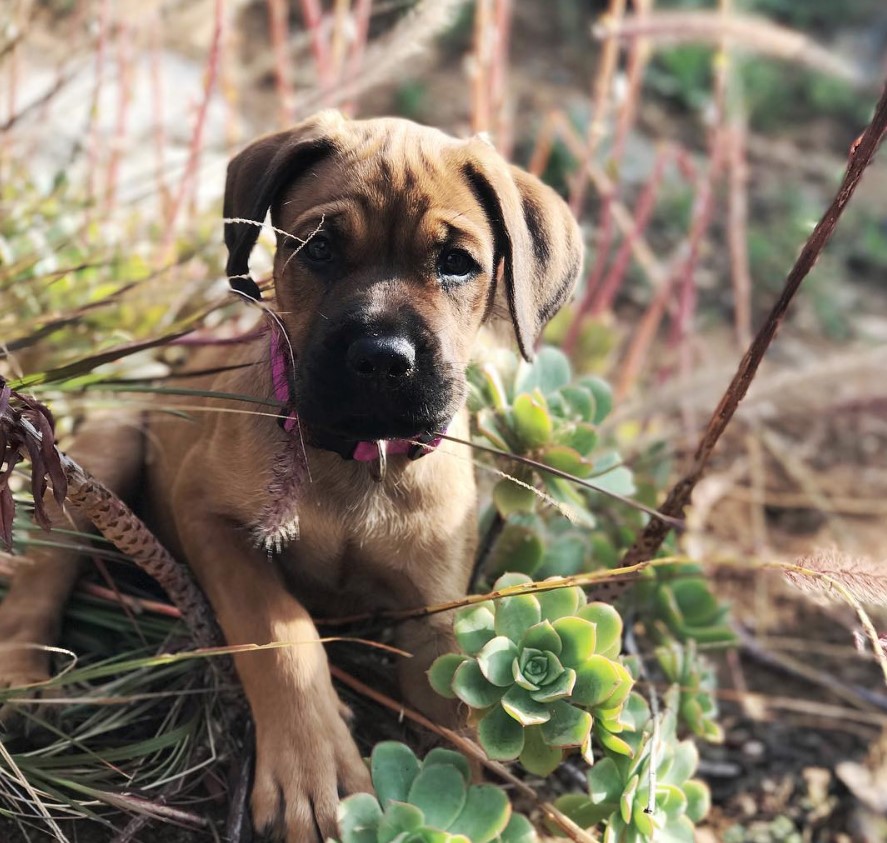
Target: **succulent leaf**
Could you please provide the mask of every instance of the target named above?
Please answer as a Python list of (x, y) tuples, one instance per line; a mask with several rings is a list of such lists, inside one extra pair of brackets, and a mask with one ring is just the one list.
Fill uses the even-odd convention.
[(463, 835), (473, 843), (488, 843), (493, 840), (505, 830), (511, 815), (511, 806), (505, 793), (498, 788), (491, 785), (480, 785), (470, 788), (462, 812), (447, 828), (448, 832)]
[(528, 691), (517, 685), (513, 685), (501, 700), (502, 708), (524, 727), (541, 724), (549, 720), (551, 716), (547, 706), (533, 699)]
[(500, 635), (487, 643), (477, 656), (477, 661), (481, 671), (486, 679), (495, 686), (502, 687), (509, 687), (514, 683), (513, 664), (519, 653), (518, 647), (510, 638)]
[(455, 699), (456, 695), (451, 688), (455, 672), (461, 664), (468, 659), (465, 655), (454, 653), (447, 653), (437, 658), (432, 664), (428, 672), (429, 682), (437, 694), (449, 699)]
[(524, 746), (524, 728), (500, 706), (495, 706), (485, 715), (478, 725), (478, 738), (487, 755), (494, 760), (513, 760), (519, 756)]
[(590, 714), (562, 700), (550, 704), (551, 719), (540, 727), (542, 731), (542, 736), (549, 745), (564, 748), (581, 746), (586, 739), (593, 722)]
[(543, 398), (526, 393), (522, 393), (515, 398), (512, 407), (512, 419), (514, 431), (523, 447), (530, 451), (550, 443), (554, 428), (551, 416)]
[(343, 843), (377, 843), (377, 826), (382, 817), (382, 811), (378, 801), (370, 794), (360, 793), (354, 795), (347, 800), (347, 804), (342, 803), (339, 810), (339, 825)]
[(533, 726), (525, 730), (525, 743), (519, 758), (521, 764), (528, 772), (541, 776), (546, 776), (559, 766), (564, 756), (563, 749), (548, 745), (543, 737), (540, 726)]
[(491, 684), (483, 674), (477, 660), (469, 659), (462, 663), (454, 673), (452, 688), (458, 698), (473, 708), (483, 709), (495, 704), (501, 699), (505, 692), (505, 688)]
[(466, 607), (457, 611), (454, 623), (454, 634), (461, 649), (470, 656), (476, 655), (488, 641), (495, 637), (493, 607), (491, 602), (487, 601), (476, 605)]
[(596, 636), (596, 629), (593, 623), (578, 617), (564, 617), (554, 621), (553, 625), (563, 644), (561, 659), (566, 666), (576, 668), (584, 664), (589, 657), (595, 652)]
[(447, 829), (461, 813), (466, 803), (468, 790), (460, 770), (444, 765), (433, 765), (422, 769), (416, 777), (409, 791), (408, 801), (421, 810), (425, 818), (425, 824), (433, 828)]
[[(519, 643), (520, 649), (529, 648), (552, 651), (559, 656), (562, 645), (561, 640), (551, 623), (547, 619), (528, 628)], [(545, 593), (539, 594), (540, 602)]]
[(506, 636), (516, 643), (520, 641), (527, 628), (541, 621), (540, 604), (535, 596), (531, 594), (524, 594), (500, 599), (496, 607), (495, 618), (495, 630), (497, 635)]
[(385, 808), (389, 802), (406, 802), (409, 791), (420, 769), (420, 764), (414, 753), (406, 745), (393, 741), (386, 741), (376, 745), (371, 756), (371, 774), (374, 781), (379, 783), (376, 786), (376, 796), (381, 806)]

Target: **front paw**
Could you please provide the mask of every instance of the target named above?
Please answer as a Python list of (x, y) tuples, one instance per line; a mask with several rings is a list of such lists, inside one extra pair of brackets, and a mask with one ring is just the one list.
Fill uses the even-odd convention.
[(328, 700), (291, 700), (286, 710), (263, 716), (256, 713), (256, 771), (252, 796), (253, 823), (258, 832), (287, 843), (318, 843), (337, 836), (337, 811), (340, 797), (351, 793), (372, 791), (370, 775), (348, 730), (339, 701), (335, 698)]
[(50, 680), (49, 657), (44, 646), (6, 642), (0, 645), (0, 724), (6, 730), (11, 730), (19, 726), (29, 700), (39, 697), (40, 692), (39, 687)]

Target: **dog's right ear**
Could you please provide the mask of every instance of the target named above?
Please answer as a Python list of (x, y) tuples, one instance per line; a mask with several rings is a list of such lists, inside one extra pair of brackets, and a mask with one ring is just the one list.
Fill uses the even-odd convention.
[(249, 257), (258, 237), (266, 215), (284, 189), (315, 163), (332, 153), (336, 147), (332, 134), (333, 128), (345, 119), (337, 112), (323, 112), (291, 129), (266, 136), (251, 144), (233, 158), (228, 165), (223, 207), (224, 221), (224, 239), (228, 252), (226, 273), (234, 290), (256, 300), (261, 299), (261, 292), (249, 273)]

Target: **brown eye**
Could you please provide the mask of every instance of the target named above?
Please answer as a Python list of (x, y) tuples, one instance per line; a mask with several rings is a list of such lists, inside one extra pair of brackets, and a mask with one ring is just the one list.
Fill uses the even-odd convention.
[(310, 262), (319, 264), (329, 262), (333, 257), (333, 253), (332, 246), (329, 239), (322, 235), (314, 235), (304, 248), (305, 255)]
[(466, 280), (478, 270), (476, 263), (469, 253), (462, 249), (455, 248), (444, 251), (440, 256), (438, 262), (438, 272), (442, 280), (450, 282), (461, 282)]

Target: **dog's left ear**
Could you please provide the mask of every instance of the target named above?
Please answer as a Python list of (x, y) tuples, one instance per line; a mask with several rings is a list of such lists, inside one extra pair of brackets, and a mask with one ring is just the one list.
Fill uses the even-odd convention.
[(536, 343), (545, 325), (568, 299), (576, 285), (582, 265), (583, 247), (580, 229), (566, 204), (557, 193), (534, 176), (515, 166), (509, 165), (483, 141), (477, 141), (471, 157), (464, 166), (466, 175), (492, 226), (496, 243), (496, 262), (501, 264), (506, 296), (520, 350), (525, 359), (532, 360)]

